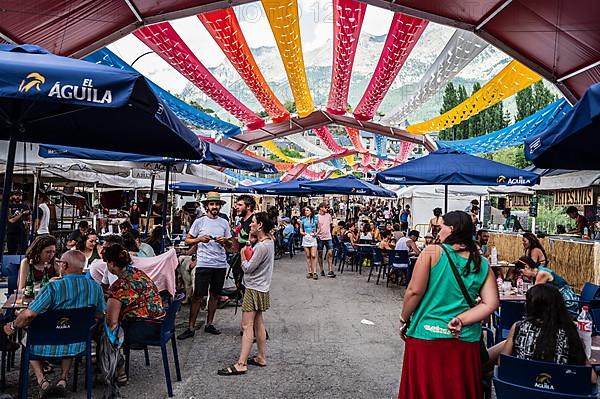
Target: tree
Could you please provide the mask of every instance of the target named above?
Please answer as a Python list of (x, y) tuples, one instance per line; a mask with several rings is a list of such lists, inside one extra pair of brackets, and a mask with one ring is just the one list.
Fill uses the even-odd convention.
[(256, 112), (257, 113), (255, 114), (261, 118), (265, 119), (269, 117), (268, 113), (264, 110), (260, 110), (262, 111)]
[[(446, 86), (444, 90), (442, 106), (440, 110), (440, 114), (443, 114), (448, 111), (455, 107), (458, 103), (457, 91), (453, 83), (449, 82)], [(454, 126), (453, 128), (445, 129), (439, 132), (439, 138), (443, 140), (453, 139), (454, 133)]]
[(289, 113), (293, 113), (292, 114), (297, 112), (297, 110), (295, 102), (290, 100), (286, 100), (283, 105)]
[(518, 92), (516, 96), (517, 113), (515, 117), (515, 123), (523, 119), (524, 119), (543, 108), (555, 101), (558, 98), (544, 85), (543, 81), (539, 81), (532, 86), (530, 86)]

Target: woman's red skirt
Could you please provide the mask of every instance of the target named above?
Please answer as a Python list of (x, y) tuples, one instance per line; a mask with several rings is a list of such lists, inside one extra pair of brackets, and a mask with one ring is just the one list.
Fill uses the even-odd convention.
[(471, 343), (453, 339), (425, 340), (407, 337), (405, 345), (404, 357), (398, 399), (479, 399), (483, 397), (482, 378), (482, 370), (480, 356), (479, 342)]

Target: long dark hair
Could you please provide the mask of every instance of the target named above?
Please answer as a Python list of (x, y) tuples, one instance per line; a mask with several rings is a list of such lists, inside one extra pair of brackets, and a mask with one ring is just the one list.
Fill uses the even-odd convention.
[[(308, 209), (310, 212), (310, 222), (313, 223), (314, 221), (315, 213), (313, 208), (309, 206), (307, 206), (303, 208), (303, 213), (304, 213), (304, 209)], [(307, 217), (303, 214), (302, 216), (305, 217)]]
[(266, 234), (270, 234), (271, 230), (273, 230), (274, 226), (275, 226), (271, 217), (267, 212), (259, 212), (254, 214), (254, 219), (255, 217), (256, 222), (262, 224), (262, 231)]
[(56, 248), (57, 242), (56, 237), (49, 235), (42, 235), (35, 238), (31, 245), (26, 250), (25, 256), (28, 261), (30, 265), (38, 264), (41, 260), (41, 255), (43, 250), (48, 247), (54, 245)]
[(567, 338), (569, 359), (567, 364), (585, 364), (586, 358), (584, 349), (575, 326), (566, 308), (564, 300), (559, 290), (555, 287), (549, 284), (539, 284), (530, 288), (526, 294), (526, 303), (525, 307), (526, 315), (526, 320), (542, 328), (537, 340), (533, 357), (537, 360), (541, 360), (554, 362), (556, 347), (556, 341), (559, 330), (563, 330), (566, 334)]
[(116, 266), (120, 269), (122, 269), (131, 264), (131, 258), (128, 252), (122, 245), (118, 244), (114, 244), (104, 250), (104, 258), (106, 262), (114, 262)]
[[(471, 272), (478, 273), (481, 267), (481, 256), (478, 248), (473, 238), (473, 231), (474, 227), (472, 219), (470, 215), (463, 211), (453, 211), (446, 213), (443, 217), (443, 224), (453, 227), (452, 233), (442, 243), (452, 245), (457, 244), (464, 245), (469, 252), (469, 258), (464, 273), (467, 274)], [(473, 262), (473, 268), (469, 267)]]
[(548, 258), (546, 253), (538, 238), (533, 233), (527, 232), (523, 234), (523, 238), (527, 240), (529, 243), (529, 247), (526, 252), (527, 256), (531, 257), (531, 253), (534, 248), (539, 248), (543, 254), (546, 262), (548, 261)]
[(85, 251), (86, 243), (89, 237), (93, 235), (97, 236), (97, 235), (96, 231), (89, 229), (85, 234), (80, 237), (75, 246), (77, 250), (84, 252)]

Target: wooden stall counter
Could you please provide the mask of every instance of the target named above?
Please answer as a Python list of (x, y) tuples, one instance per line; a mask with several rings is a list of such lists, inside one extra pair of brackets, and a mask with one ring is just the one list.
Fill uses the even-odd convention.
[[(564, 236), (549, 236), (539, 239), (549, 258), (548, 267), (566, 279), (578, 293), (586, 282), (591, 282), (595, 284), (600, 284), (600, 242), (592, 240), (583, 240), (579, 238)], [(498, 259), (503, 261), (512, 262), (525, 254), (522, 242), (522, 234), (509, 232), (490, 231), (490, 238), (488, 244), (488, 248), (495, 246), (498, 252)]]

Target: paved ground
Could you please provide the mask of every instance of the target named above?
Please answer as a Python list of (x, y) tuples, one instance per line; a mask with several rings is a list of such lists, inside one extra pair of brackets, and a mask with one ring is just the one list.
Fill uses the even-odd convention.
[[(224, 333), (219, 336), (207, 335), (200, 328), (194, 338), (179, 342), (182, 382), (174, 382), (174, 393), (177, 398), (213, 397), (218, 398), (393, 398), (397, 396), (402, 357), (403, 344), (397, 334), (397, 321), (404, 289), (396, 286), (388, 288), (383, 284), (376, 286), (374, 281), (367, 283), (365, 274), (346, 272), (334, 279), (321, 278), (317, 281), (307, 280), (304, 256), (300, 255), (291, 260), (287, 258), (276, 262), (271, 293), (272, 308), (265, 315), (270, 337), (268, 344), (268, 368), (251, 367), (247, 375), (226, 377), (217, 376), (216, 370), (230, 364), (238, 358), (240, 344), (239, 327), (241, 314), (234, 315), (234, 307), (217, 311), (216, 324)], [(144, 365), (142, 352), (133, 352), (130, 381), (122, 393), (129, 398), (158, 398), (167, 397), (159, 350), (152, 350), (150, 367)], [(184, 329), (188, 309), (184, 307), (178, 319), (178, 332)], [(16, 371), (9, 374), (10, 394), (16, 390)], [(78, 394), (70, 394), (70, 397), (84, 397), (82, 379)], [(102, 397), (102, 391), (99, 387), (94, 393), (94, 397)], [(374, 325), (361, 324), (362, 319), (372, 321)]]

